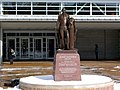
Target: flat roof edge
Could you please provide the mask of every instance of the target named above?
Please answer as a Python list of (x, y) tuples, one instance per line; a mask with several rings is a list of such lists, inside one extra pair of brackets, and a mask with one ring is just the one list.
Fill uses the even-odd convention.
[[(7, 15), (9, 16), (0, 16), (0, 21), (48, 21), (52, 22), (57, 21), (58, 15), (55, 15), (51, 16), (53, 15), (49, 16), (13, 16), (15, 15), (11, 16)], [(72, 17), (78, 22), (85, 21), (89, 22), (87, 21), (93, 21), (93, 22), (95, 21), (99, 22), (97, 21), (102, 22), (104, 21), (105, 22), (116, 22), (120, 21), (120, 16), (98, 16), (100, 15), (96, 16), (91, 16), (85, 15), (87, 16), (83, 15), (85, 16), (74, 15), (70, 15), (70, 17)]]

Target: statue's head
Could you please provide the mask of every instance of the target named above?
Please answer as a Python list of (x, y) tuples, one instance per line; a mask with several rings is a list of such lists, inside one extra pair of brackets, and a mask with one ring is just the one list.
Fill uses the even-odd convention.
[(63, 7), (62, 12), (66, 12), (66, 9), (64, 8)]
[(69, 17), (68, 24), (71, 25), (75, 22), (75, 21), (73, 17), (71, 17), (70, 19)]

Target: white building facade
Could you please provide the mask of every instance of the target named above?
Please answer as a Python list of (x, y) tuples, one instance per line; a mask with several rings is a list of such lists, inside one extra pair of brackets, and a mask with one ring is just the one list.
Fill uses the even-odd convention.
[(57, 18), (60, 13), (62, 8), (65, 7), (67, 11), (68, 14), (76, 20), (76, 24), (78, 32), (77, 33), (77, 40), (76, 47), (81, 55), (81, 59), (95, 59), (95, 44), (98, 44), (99, 50), (99, 59), (119, 59), (120, 55), (120, 1), (118, 0), (106, 0), (102, 1), (98, 0), (57, 0), (58, 1), (52, 0), (1, 0), (0, 3), (0, 62), (5, 61), (8, 59), (8, 47), (12, 47), (15, 50), (16, 54), (15, 59), (18, 60), (31, 60), (52, 59), (54, 58), (54, 54), (57, 48), (56, 41), (56, 24)]

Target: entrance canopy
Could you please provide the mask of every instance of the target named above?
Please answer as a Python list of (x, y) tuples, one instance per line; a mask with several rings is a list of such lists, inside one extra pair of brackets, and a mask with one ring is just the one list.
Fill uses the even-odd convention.
[[(14, 22), (2, 22), (2, 24), (1, 24), (3, 29), (6, 30), (10, 29), (11, 30), (18, 30), (16, 29), (24, 28), (24, 30), (29, 30), (27, 29), (32, 30), (50, 30), (55, 31), (56, 23), (57, 22), (16, 22), (18, 23)], [(120, 24), (119, 26), (120, 22), (84, 22), (80, 21), (82, 22), (76, 22), (77, 29), (80, 30), (94, 30), (92, 29), (97, 30), (119, 30), (120, 28)]]

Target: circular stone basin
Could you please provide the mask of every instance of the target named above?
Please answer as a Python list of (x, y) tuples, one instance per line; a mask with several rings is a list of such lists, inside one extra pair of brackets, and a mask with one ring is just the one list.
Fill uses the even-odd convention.
[(114, 83), (112, 79), (108, 77), (104, 76), (94, 75), (81, 75), (81, 79), (83, 80), (79, 81), (55, 81), (53, 80), (53, 76), (51, 75), (44, 75), (42, 76), (31, 76), (23, 78), (20, 79), (20, 89), (25, 90), (114, 90), (113, 87)]

